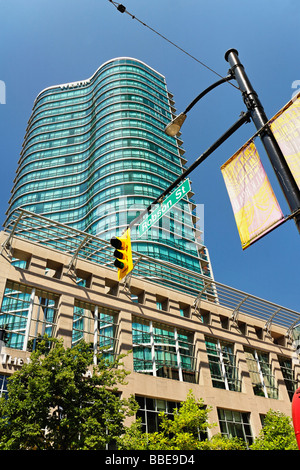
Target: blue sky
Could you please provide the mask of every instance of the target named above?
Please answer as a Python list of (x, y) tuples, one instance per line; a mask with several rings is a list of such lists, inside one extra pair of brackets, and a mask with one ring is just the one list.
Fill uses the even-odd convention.
[[(191, 100), (219, 77), (128, 15), (119, 13), (108, 0), (13, 0), (0, 0), (1, 24), (0, 36), (1, 52), (0, 80), (6, 84), (6, 104), (0, 104), (0, 151), (2, 166), (0, 174), (0, 216), (3, 223), (27, 124), (35, 98), (41, 90), (49, 86), (89, 78), (103, 62), (119, 56), (133, 57), (142, 60), (165, 76), (169, 90), (173, 93), (178, 113), (184, 110)], [(124, 0), (123, 4), (129, 12), (223, 76), (227, 74), (229, 66), (223, 56), (229, 48), (236, 48), (255, 89), (259, 95), (269, 119), (290, 100), (300, 77), (299, 56), (299, 32), (300, 2), (296, 0), (209, 0)], [(190, 175), (197, 204), (204, 204), (204, 240), (210, 253), (215, 279), (222, 283), (299, 311), (299, 234), (293, 221), (287, 222), (246, 250), (242, 250), (230, 203), (219, 167), (255, 133), (255, 126), (251, 123), (245, 125)], [(189, 165), (234, 123), (245, 108), (239, 91), (225, 84), (210, 93), (190, 112), (182, 130), (183, 145)], [(289, 211), (265, 152), (261, 150), (260, 155), (284, 214)]]

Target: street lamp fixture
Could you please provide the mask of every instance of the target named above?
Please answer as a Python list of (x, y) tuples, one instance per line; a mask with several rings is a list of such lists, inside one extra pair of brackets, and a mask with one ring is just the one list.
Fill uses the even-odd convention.
[(173, 119), (166, 127), (165, 129), (165, 133), (169, 136), (173, 137), (178, 134), (186, 118), (186, 114), (185, 113), (181, 113)]

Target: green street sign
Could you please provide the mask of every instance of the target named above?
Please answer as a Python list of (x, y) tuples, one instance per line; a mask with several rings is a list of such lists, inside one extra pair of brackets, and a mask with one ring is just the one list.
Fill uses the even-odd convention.
[(169, 211), (171, 207), (172, 207), (191, 190), (190, 179), (185, 179), (180, 185), (180, 186), (176, 189), (164, 200), (162, 204), (158, 205), (156, 209), (148, 215), (148, 217), (140, 224), (138, 228), (139, 236), (141, 236), (154, 224)]

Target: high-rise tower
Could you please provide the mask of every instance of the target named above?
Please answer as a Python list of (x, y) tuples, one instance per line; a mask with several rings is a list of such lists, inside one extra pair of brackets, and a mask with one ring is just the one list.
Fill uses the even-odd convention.
[[(118, 58), (105, 63), (87, 80), (50, 87), (42, 91), (36, 98), (26, 132), (5, 224), (7, 227), (16, 209), (22, 208), (106, 240), (121, 233), (140, 211), (148, 206), (182, 173), (185, 162), (181, 139), (169, 137), (163, 131), (175, 111), (172, 96), (168, 91), (164, 77), (141, 61), (129, 58)], [(168, 214), (140, 238), (133, 232), (132, 248), (139, 253), (177, 265), (198, 273), (211, 276), (211, 269), (206, 248), (197, 242), (195, 205), (190, 194), (171, 209)]]

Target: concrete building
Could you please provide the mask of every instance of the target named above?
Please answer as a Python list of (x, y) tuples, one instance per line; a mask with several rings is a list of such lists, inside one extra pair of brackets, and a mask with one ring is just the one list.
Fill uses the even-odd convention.
[(107, 356), (132, 351), (125, 359), (125, 366), (130, 372), (127, 386), (119, 390), (124, 396), (135, 395), (140, 407), (137, 415), (142, 418), (144, 431), (157, 430), (159, 410), (170, 411), (185, 399), (189, 390), (213, 409), (209, 421), (219, 424), (211, 432), (239, 436), (249, 442), (259, 433), (264, 415), (271, 408), (291, 415), (291, 398), (298, 383), (299, 366), (293, 340), (294, 327), (299, 324), (300, 314), (218, 283), (214, 279), (207, 249), (198, 237), (196, 206), (190, 193), (142, 237), (132, 232), (134, 271), (119, 284), (109, 239), (121, 234), (130, 222), (182, 173), (186, 162), (180, 138), (167, 137), (163, 130), (175, 113), (173, 98), (167, 89), (164, 77), (140, 61), (121, 57), (103, 64), (90, 79), (47, 88), (37, 96), (28, 125), (3, 231), (0, 236), (0, 393), (6, 393), (7, 377), (27, 361), (39, 337), (45, 334), (63, 338), (66, 347), (71, 347), (82, 339), (92, 343), (95, 351), (105, 345)]
[[(116, 270), (90, 260), (82, 242), (85, 233), (25, 212), (21, 214), (12, 232), (1, 232), (0, 283), (1, 309), (0, 317), (1, 341), (0, 381), (2, 393), (5, 393), (6, 377), (22, 366), (28, 359), (38, 337), (45, 334), (64, 338), (65, 346), (70, 347), (83, 338), (94, 345), (95, 350), (106, 345), (108, 355), (133, 351), (125, 359), (125, 368), (131, 372), (128, 378), (128, 385), (119, 389), (123, 396), (134, 394), (140, 405), (139, 415), (146, 431), (157, 430), (159, 410), (170, 411), (186, 398), (189, 389), (213, 409), (209, 420), (219, 425), (209, 433), (221, 432), (226, 435), (237, 435), (251, 443), (261, 428), (263, 417), (271, 407), (291, 416), (291, 398), (298, 383), (299, 367), (291, 333), (294, 325), (299, 323), (299, 313), (257, 298), (218, 283), (199, 274), (205, 287), (201, 291), (188, 293), (133, 275), (118, 284)], [(91, 235), (86, 245), (101, 254), (105, 245), (111, 251), (109, 244)], [(66, 244), (64, 249), (55, 247), (59, 236)], [(48, 237), (41, 238), (42, 230)]]

